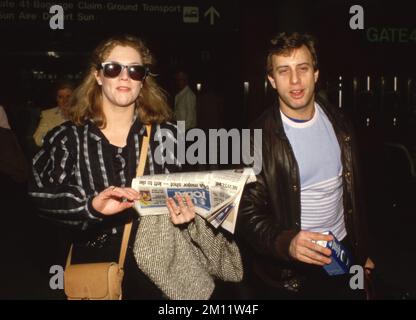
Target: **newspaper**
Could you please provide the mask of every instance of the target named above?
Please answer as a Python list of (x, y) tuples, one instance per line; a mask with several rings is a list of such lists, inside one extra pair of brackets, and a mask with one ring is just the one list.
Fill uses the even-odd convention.
[(195, 205), (195, 209), (196, 213), (205, 219), (216, 228), (220, 226), (231, 233), (234, 233), (239, 205), (245, 184), (257, 181), (251, 168), (227, 170), (165, 174), (138, 177), (132, 180), (132, 187), (140, 193), (141, 199), (135, 202), (135, 208), (141, 216), (169, 214), (166, 205), (167, 196), (177, 201), (174, 197), (178, 194), (182, 196), (188, 194)]

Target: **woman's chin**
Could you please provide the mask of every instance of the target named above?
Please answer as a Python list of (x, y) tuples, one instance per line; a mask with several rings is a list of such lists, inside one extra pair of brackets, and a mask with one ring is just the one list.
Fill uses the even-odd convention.
[(115, 102), (115, 104), (116, 106), (124, 108), (129, 107), (133, 105), (135, 101), (130, 99), (128, 100), (120, 100)]

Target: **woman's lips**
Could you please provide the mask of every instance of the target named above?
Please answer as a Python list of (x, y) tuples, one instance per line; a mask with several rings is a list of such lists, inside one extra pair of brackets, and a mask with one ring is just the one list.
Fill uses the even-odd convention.
[(119, 91), (124, 92), (128, 92), (132, 90), (128, 87), (117, 87), (116, 89)]
[(304, 89), (301, 89), (297, 90), (291, 90), (290, 92), (290, 96), (294, 99), (301, 99), (304, 95)]

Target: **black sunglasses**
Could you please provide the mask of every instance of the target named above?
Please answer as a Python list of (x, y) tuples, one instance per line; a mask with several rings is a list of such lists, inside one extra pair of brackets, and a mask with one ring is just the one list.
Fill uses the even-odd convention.
[(126, 68), (131, 79), (137, 81), (143, 81), (149, 73), (149, 70), (147, 66), (137, 64), (125, 65), (121, 64), (117, 62), (105, 62), (100, 64), (100, 69), (103, 69), (103, 73), (105, 77), (110, 78), (114, 78), (120, 75), (121, 72)]

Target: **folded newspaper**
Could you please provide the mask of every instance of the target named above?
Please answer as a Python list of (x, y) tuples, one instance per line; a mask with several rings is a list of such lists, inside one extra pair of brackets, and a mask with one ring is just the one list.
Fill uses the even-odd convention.
[(142, 199), (135, 202), (135, 208), (141, 216), (169, 214), (166, 205), (167, 196), (173, 198), (177, 195), (183, 196), (188, 194), (194, 203), (196, 213), (208, 221), (216, 228), (220, 226), (229, 232), (234, 233), (239, 205), (245, 184), (256, 181), (255, 174), (251, 168), (244, 169), (224, 170), (213, 171), (164, 174), (138, 177), (132, 180), (132, 187), (140, 193)]

